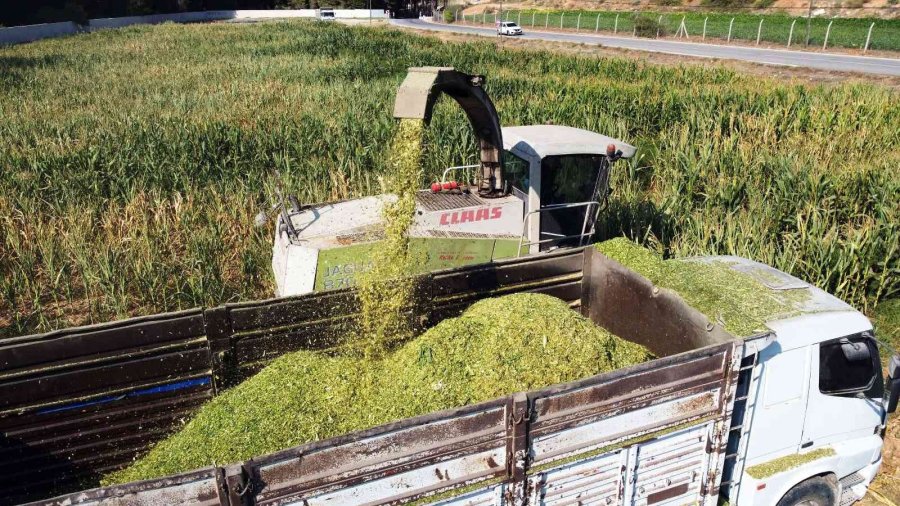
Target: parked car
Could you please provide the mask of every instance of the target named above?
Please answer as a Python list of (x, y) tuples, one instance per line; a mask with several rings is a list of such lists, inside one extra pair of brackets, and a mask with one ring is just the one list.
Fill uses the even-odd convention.
[(335, 13), (333, 9), (321, 9), (319, 15), (319, 20), (324, 21), (335, 21)]
[(521, 27), (514, 22), (501, 22), (498, 26), (498, 35), (522, 35), (523, 31)]

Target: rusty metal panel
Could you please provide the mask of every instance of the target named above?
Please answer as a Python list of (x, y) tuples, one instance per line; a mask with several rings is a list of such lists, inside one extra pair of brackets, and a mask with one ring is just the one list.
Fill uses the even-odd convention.
[(345, 289), (332, 291), (320, 292), (282, 299), (272, 299), (245, 303), (229, 304), (225, 306), (229, 314), (234, 332), (253, 331), (268, 328), (287, 326), (314, 321), (342, 318), (359, 312), (359, 304), (351, 290)]
[(489, 486), (482, 489), (466, 493), (429, 503), (429, 506), (505, 506), (510, 503), (505, 500), (506, 484), (500, 483), (500, 484)]
[(732, 348), (737, 344), (730, 343), (654, 361), (571, 384), (548, 388), (535, 395), (531, 436), (533, 463), (539, 465), (587, 452), (592, 452), (615, 446), (634, 438), (653, 434), (692, 421), (726, 416), (729, 403), (726, 398), (730, 386), (727, 373), (730, 369)]
[(506, 435), (508, 402), (504, 399), (487, 403), (406, 420), (334, 440), (313, 443), (252, 461), (253, 477), (260, 485), (256, 493), (257, 504), (355, 505), (399, 503), (507, 476)]
[(674, 291), (656, 286), (648, 279), (599, 253), (594, 247), (585, 250), (585, 254), (591, 256), (585, 275), (588, 279), (585, 285), (590, 287), (584, 298), (585, 306), (583, 313), (595, 323), (616, 334), (646, 347), (658, 356), (666, 356), (698, 349), (712, 345), (730, 342), (736, 339), (719, 324), (712, 322), (703, 314), (689, 305)]
[(712, 455), (707, 452), (709, 436), (714, 426), (714, 422), (708, 422), (698, 426), (678, 431), (637, 447), (631, 480), (634, 484), (631, 488), (633, 495), (627, 503), (637, 506), (680, 504), (694, 504), (702, 501), (704, 482)]
[(562, 300), (572, 305), (577, 305), (580, 301), (580, 296), (582, 289), (580, 279), (564, 279), (560, 281), (549, 281), (541, 283), (534, 283), (528, 286), (517, 285), (486, 294), (482, 293), (473, 294), (468, 297), (446, 301), (436, 301), (430, 315), (429, 323), (435, 324), (447, 318), (458, 316), (473, 303), (488, 297), (495, 297), (512, 293), (519, 293), (523, 292), (545, 294)]
[(30, 506), (66, 506), (70, 505), (139, 506), (187, 505), (200, 506), (228, 505), (220, 501), (220, 492), (216, 474), (221, 470), (218, 468), (209, 468), (164, 478), (133, 483), (117, 486), (88, 490), (57, 497), (52, 499), (30, 503)]
[(209, 354), (202, 311), (192, 310), (65, 330), (25, 337), (0, 340), (0, 487), (0, 504), (7, 504), (69, 490), (78, 483), (131, 461), (135, 455), (170, 432), (187, 416), (212, 396)]
[[(177, 343), (204, 334), (202, 315), (196, 310), (128, 320), (15, 338), (0, 340), (0, 379), (28, 373), (30, 366), (39, 366), (43, 369), (65, 367), (80, 357), (101, 360), (105, 357), (114, 359), (125, 351), (139, 352), (145, 346), (157, 347), (164, 343)], [(123, 348), (126, 343), (131, 349)]]
[(588, 457), (545, 470), (532, 473), (528, 479), (529, 499), (528, 506), (558, 506), (595, 504), (612, 505), (623, 505), (625, 480), (624, 471), (627, 459), (627, 452), (619, 450), (596, 456)]
[(479, 293), (495, 291), (504, 287), (525, 286), (532, 282), (545, 282), (558, 278), (575, 276), (580, 279), (584, 268), (584, 248), (501, 261), (490, 264), (479, 265), (433, 273), (434, 295), (437, 300), (473, 293)]

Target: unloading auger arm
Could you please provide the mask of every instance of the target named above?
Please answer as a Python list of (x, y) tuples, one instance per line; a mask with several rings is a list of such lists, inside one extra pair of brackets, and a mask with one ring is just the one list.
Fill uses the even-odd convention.
[(486, 77), (466, 74), (449, 67), (415, 67), (409, 69), (407, 76), (397, 92), (394, 109), (394, 117), (400, 119), (419, 119), (428, 124), (431, 119), (433, 108), (441, 93), (445, 93), (456, 101), (463, 109), (467, 116), (479, 143), (481, 154), (481, 176), (478, 190), (480, 196), (489, 198), (503, 196), (506, 192), (502, 170), (502, 160), (503, 144), (499, 116), (492, 102), (483, 88)]

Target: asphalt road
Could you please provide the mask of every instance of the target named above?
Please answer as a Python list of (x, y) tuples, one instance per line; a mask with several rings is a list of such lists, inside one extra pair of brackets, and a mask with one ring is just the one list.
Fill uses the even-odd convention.
[[(525, 34), (517, 37), (526, 39), (599, 45), (610, 47), (704, 58), (739, 60), (762, 64), (793, 67), (804, 67), (822, 70), (900, 76), (900, 59), (833, 54), (811, 52), (673, 41), (601, 35), (535, 31), (525, 28)], [(457, 25), (444, 25), (417, 19), (392, 19), (391, 23), (397, 26), (409, 28), (470, 34), (497, 37), (495, 29)]]

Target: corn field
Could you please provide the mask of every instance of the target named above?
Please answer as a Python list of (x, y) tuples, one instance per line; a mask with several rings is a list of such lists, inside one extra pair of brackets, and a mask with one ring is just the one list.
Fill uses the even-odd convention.
[[(900, 293), (900, 102), (893, 90), (865, 84), (815, 86), (747, 76), (714, 66), (661, 67), (627, 60), (496, 49), (492, 42), (454, 44), (382, 28), (360, 28), (298, 21), (269, 23), (142, 26), (45, 41), (0, 50), (0, 335), (9, 336), (134, 315), (272, 296), (270, 225), (254, 228), (254, 214), (274, 203), (278, 183), (305, 203), (378, 193), (386, 170), (388, 144), (398, 124), (390, 117), (394, 94), (408, 66), (440, 65), (488, 75), (487, 87), (506, 125), (552, 122), (590, 129), (625, 140), (641, 148), (635, 160), (617, 165), (612, 202), (604, 218), (606, 234), (631, 236), (669, 256), (736, 254), (772, 264), (831, 291), (866, 310)], [(425, 166), (429, 179), (446, 166), (474, 162), (478, 153), (461, 110), (442, 102), (428, 133)]]

